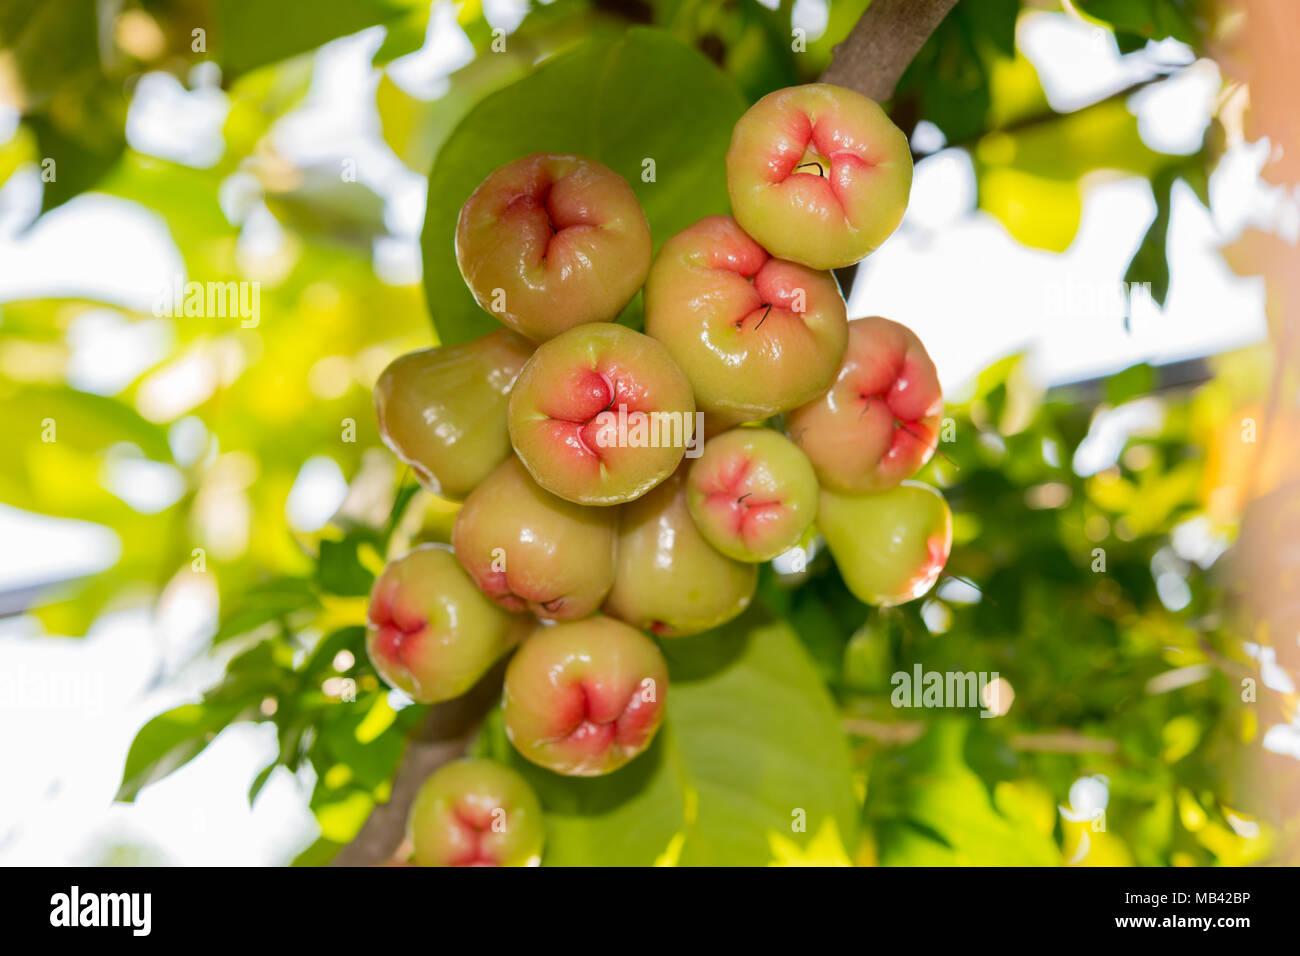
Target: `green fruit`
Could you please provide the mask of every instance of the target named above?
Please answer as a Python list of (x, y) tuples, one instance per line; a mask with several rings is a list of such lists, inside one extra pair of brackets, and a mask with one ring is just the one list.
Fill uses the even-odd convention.
[(934, 488), (909, 480), (887, 491), (874, 494), (844, 495), (822, 489), (817, 522), (848, 589), (864, 603), (881, 606), (896, 605), (919, 597), (931, 588), (946, 564), (952, 544), (952, 515), (941, 493)]
[(698, 529), (708, 543), (727, 556), (740, 561), (755, 562), (767, 561), (795, 546), (814, 519), (818, 500), (818, 484), (811, 464), (798, 447), (777, 432), (764, 428), (736, 428), (707, 441), (702, 457), (691, 464), (687, 481), (687, 504)]
[(734, 215), (743, 229), (774, 256), (824, 271), (854, 264), (876, 249), (900, 224), (908, 201), (913, 171), (908, 139), (875, 102), (851, 90), (829, 84), (817, 83), (774, 91), (758, 101), (737, 121), (726, 158), (728, 190)]
[(374, 388), (374, 399), (381, 437), (398, 458), (410, 465), (420, 481), (437, 495), (460, 501), (511, 452), (506, 419), (508, 393), (533, 350), (531, 343), (504, 328), (462, 345), (421, 350), (398, 357), (383, 371)]
[(470, 494), (456, 516), (452, 538), (457, 558), (486, 595), (510, 612), (530, 610), (541, 619), (563, 620), (582, 617), (596, 610), (613, 583), (617, 509), (584, 507), (561, 499), (538, 486), (513, 454)]
[(562, 775), (593, 776), (611, 773), (647, 749), (662, 720), (668, 684), (667, 665), (653, 640), (626, 624), (598, 614), (578, 621), (540, 627), (526, 640), (507, 668), (503, 704), (505, 727), (511, 743), (528, 760)]
[(605, 612), (664, 638), (692, 635), (727, 622), (742, 613), (753, 597), (759, 572), (756, 565), (733, 560), (712, 547), (697, 528), (687, 504), (685, 475), (679, 472), (641, 498), (623, 508), (618, 537), (615, 582), (605, 602)]
[(622, 311), (644, 282), (652, 254), (652, 240), (646, 216), (627, 181), (604, 165), (580, 156), (539, 153), (516, 160), (492, 172), (467, 200), (459, 216), (456, 237), (456, 254), (460, 270), (478, 303), (506, 326), (535, 341), (544, 340), (581, 323), (611, 321)]
[(670, 238), (661, 249), (650, 272), (645, 289), (646, 333), (662, 341), (691, 383), (699, 409), (720, 420), (733, 423), (762, 419), (812, 400), (831, 383), (844, 352), (847, 335), (845, 304), (833, 275), (772, 257), (729, 217), (711, 215)]
[(520, 459), (539, 486), (566, 500), (587, 505), (614, 505), (639, 497), (674, 471), (694, 439), (695, 406), (689, 383), (661, 343), (645, 335), (611, 323), (591, 323), (576, 327), (543, 344), (524, 367), (511, 395), (508, 418), (510, 438)]
[(423, 704), (456, 698), (470, 689), (523, 635), (523, 620), (497, 607), (480, 592), (445, 545), (422, 545), (388, 565), (374, 584), (370, 597), (366, 645), (369, 657), (376, 670), (389, 683)]
[(409, 827), (417, 864), (424, 866), (538, 866), (544, 841), (544, 822), (538, 798), (524, 779), (515, 771), (489, 760), (467, 759), (450, 763), (435, 771), (420, 788), (410, 810)]

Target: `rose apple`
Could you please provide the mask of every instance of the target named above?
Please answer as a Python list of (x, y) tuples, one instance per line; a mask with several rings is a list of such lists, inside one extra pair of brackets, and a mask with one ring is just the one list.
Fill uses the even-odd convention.
[(637, 498), (672, 473), (694, 439), (695, 405), (688, 380), (659, 341), (616, 324), (591, 323), (574, 328), (541, 345), (521, 372), (510, 399), (508, 417), (510, 438), (519, 457), (539, 486), (562, 498), (582, 505), (613, 505)]
[(739, 561), (758, 562), (770, 560), (797, 544), (814, 519), (818, 500), (818, 487), (814, 471), (806, 456), (784, 436), (767, 428), (735, 428), (707, 441), (702, 457), (690, 465), (687, 482), (687, 505), (702, 536), (721, 553)]
[(742, 613), (753, 597), (759, 573), (756, 565), (731, 559), (711, 546), (694, 523), (688, 507), (685, 476), (680, 472), (622, 509), (617, 548), (615, 582), (605, 602), (605, 612), (659, 636), (674, 637), (694, 634), (725, 623)]
[(523, 620), (494, 605), (479, 590), (457, 562), (450, 549), (441, 545), (422, 545), (389, 564), (375, 582), (370, 596), (366, 645), (370, 660), (382, 678), (423, 704), (456, 698), (470, 689), (525, 633)]
[(729, 217), (711, 215), (667, 240), (652, 266), (645, 290), (646, 332), (664, 343), (691, 383), (698, 405), (705, 413), (732, 423), (757, 420), (810, 401), (830, 384), (844, 352), (847, 334), (844, 300), (832, 275), (772, 257)]
[(420, 481), (434, 493), (459, 501), (511, 452), (505, 416), (510, 388), (533, 350), (532, 343), (503, 328), (466, 344), (415, 351), (397, 358), (381, 374), (374, 388), (374, 401), (381, 437), (398, 458), (411, 466)]
[(919, 482), (907, 481), (889, 490), (875, 494), (845, 495), (822, 489), (817, 522), (848, 589), (864, 603), (880, 606), (896, 605), (919, 597), (932, 587), (946, 563), (952, 544), (952, 516), (940, 491)]
[(505, 727), (511, 743), (526, 759), (562, 775), (595, 776), (613, 772), (647, 749), (661, 723), (668, 684), (667, 666), (660, 651), (650, 638), (626, 624), (598, 614), (581, 620), (542, 627), (526, 640), (507, 668), (503, 704)]
[(409, 828), (417, 864), (424, 866), (534, 866), (539, 864), (544, 840), (544, 824), (540, 804), (530, 785), (516, 772), (500, 764), (484, 759), (463, 759), (444, 765), (433, 773), (419, 789), (410, 809)]
[(581, 323), (614, 320), (643, 284), (650, 263), (652, 244), (648, 221), (628, 181), (596, 161), (579, 156), (539, 153), (514, 161), (492, 172), (465, 202), (459, 217), (456, 235), (456, 255), (460, 270), (478, 303), (507, 326), (535, 341), (542, 341)]
[(452, 535), (456, 557), (487, 596), (509, 611), (531, 610), (538, 618), (560, 620), (582, 617), (597, 609), (613, 582), (617, 509), (584, 507), (561, 499), (538, 486), (513, 454), (469, 495), (456, 517)]
[(920, 340), (908, 328), (879, 316), (849, 322), (849, 344), (841, 366), (829, 391), (787, 416), (786, 431), (811, 459), (822, 485), (838, 492), (855, 493), (883, 491), (912, 476), (931, 456), (937, 443), (943, 405), (942, 393), (935, 367)]
[(821, 270), (854, 265), (878, 247), (900, 224), (908, 201), (913, 169), (908, 139), (875, 102), (849, 89), (822, 83), (780, 89), (761, 98), (736, 123), (727, 155), (727, 183), (734, 216), (745, 230), (774, 256)]

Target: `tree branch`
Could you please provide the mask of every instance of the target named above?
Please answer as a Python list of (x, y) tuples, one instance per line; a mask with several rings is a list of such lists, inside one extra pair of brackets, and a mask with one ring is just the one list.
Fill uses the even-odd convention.
[(900, 77), (929, 37), (956, 4), (957, 0), (874, 0), (845, 40), (834, 49), (832, 62), (820, 78), (825, 82), (847, 87), (878, 101), (889, 100)]

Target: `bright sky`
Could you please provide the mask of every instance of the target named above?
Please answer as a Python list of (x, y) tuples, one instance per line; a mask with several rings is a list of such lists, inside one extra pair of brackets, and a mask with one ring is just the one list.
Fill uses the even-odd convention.
[[(1211, 212), (1183, 188), (1175, 198), (1171, 230), (1172, 286), (1165, 309), (1139, 308), (1127, 333), (1118, 307), (1106, 303), (1155, 211), (1144, 180), (1116, 180), (1088, 190), (1080, 233), (1064, 256), (1019, 247), (996, 220), (974, 209), (975, 185), (969, 159), (958, 150), (942, 150), (919, 162), (905, 225), (869, 261), (853, 291), (850, 314), (885, 314), (914, 327), (934, 356), (946, 389), (954, 390), (993, 360), (1023, 348), (1048, 384), (1095, 376), (1142, 360), (1164, 362), (1254, 343), (1265, 335), (1262, 286), (1231, 275), (1215, 251), (1249, 223), (1277, 226), (1278, 196), (1258, 181), (1265, 145), (1234, 149), (1213, 177)], [(311, 782), (278, 770), (251, 811), (244, 796), (254, 776), (276, 754), (273, 728), (248, 725), (227, 729), (198, 760), (144, 791), (133, 806), (111, 804), (129, 742), (145, 718), (193, 698), (220, 675), (220, 663), (195, 654), (216, 613), (215, 596), (200, 588), (165, 595), (156, 614), (140, 608), (108, 616), (83, 640), (48, 638), (29, 617), (0, 619), (0, 766), (13, 768), (0, 787), (0, 864), (96, 863), (116, 844), (145, 845), (156, 861), (183, 864), (273, 864), (283, 862), (314, 839), (315, 825), (305, 803)], [(102, 195), (81, 196), (20, 234), (40, 204), (39, 179), (29, 170), (0, 190), (0, 300), (78, 294), (144, 312), (184, 265), (160, 218), (138, 206)], [(295, 162), (356, 156), (365, 181), (388, 200), (387, 221), (395, 237), (376, 248), (377, 269), (398, 282), (417, 278), (425, 180), (406, 170), (381, 141), (373, 106), (376, 77), (368, 62), (382, 35), (376, 30), (322, 48), (308, 101), (278, 126), (276, 143)], [(1187, 51), (1173, 43), (1121, 58), (1108, 36), (1063, 15), (1042, 13), (1022, 20), (1020, 40), (1056, 108), (1075, 108), (1150, 75), (1155, 62), (1188, 62)], [(221, 156), (225, 96), (201, 70), (191, 92), (167, 75), (148, 76), (138, 86), (126, 129), (134, 149), (195, 165), (209, 165)], [(112, 531), (29, 516), (0, 506), (0, 591), (109, 566), (119, 550)], [(110, 309), (80, 318), (71, 337), (73, 385), (112, 395), (169, 346), (163, 323), (126, 322)], [(1202, 63), (1131, 103), (1150, 146), (1180, 153), (1196, 149), (1220, 83), (1213, 64)], [(394, 67), (395, 76), (410, 90), (433, 96), (470, 51), (445, 6), (438, 8), (426, 47)], [(345, 479), (331, 459), (306, 463), (289, 505), (296, 527), (320, 527), (342, 500)], [(177, 492), (169, 471), (123, 460), (108, 467), (102, 480), (140, 510), (163, 508)], [(222, 192), (225, 209), (244, 226), (241, 243), (274, 248), (280, 231), (266, 211), (249, 205), (236, 175)], [(502, 0), (485, 5), (497, 23), (515, 23), (519, 5)], [(810, 25), (825, 21), (821, 0), (799, 0), (799, 13)], [(183, 418), (172, 439), (183, 444), (200, 423)], [(16, 117), (0, 113), (0, 141), (10, 134)]]

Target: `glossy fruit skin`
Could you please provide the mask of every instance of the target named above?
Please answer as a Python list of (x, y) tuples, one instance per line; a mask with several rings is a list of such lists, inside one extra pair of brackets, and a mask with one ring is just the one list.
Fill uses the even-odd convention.
[(467, 343), (412, 352), (396, 358), (381, 374), (374, 388), (374, 403), (382, 439), (400, 460), (410, 465), (421, 482), (437, 495), (460, 501), (511, 452), (505, 417), (510, 389), (535, 346), (509, 330), (501, 329)]
[(849, 344), (834, 382), (826, 393), (786, 416), (786, 432), (809, 457), (823, 486), (844, 493), (882, 492), (915, 474), (930, 459), (937, 444), (944, 402), (936, 368), (920, 340), (906, 327), (878, 316), (849, 322)]
[(645, 215), (627, 180), (597, 161), (574, 155), (534, 153), (498, 168), (483, 181), (462, 207), (456, 233), (456, 254), (461, 273), (479, 304), (505, 325), (538, 343), (581, 323), (614, 320), (643, 284), (652, 254), (652, 239)]
[(940, 491), (918, 482), (907, 481), (887, 491), (868, 495), (843, 495), (822, 489), (817, 522), (848, 589), (862, 602), (878, 606), (891, 606), (918, 598), (932, 587), (946, 563), (952, 544), (952, 515)]
[(875, 102), (847, 88), (817, 83), (777, 90), (756, 102), (736, 124), (726, 158), (728, 190), (734, 215), (743, 228), (773, 255), (822, 270), (844, 267), (860, 261), (880, 245), (900, 224), (908, 201), (913, 170), (908, 139)]
[[(508, 417), (510, 437), (517, 454), (536, 482), (554, 495), (579, 504), (606, 506), (629, 501), (645, 493), (674, 471), (691, 442), (695, 426), (695, 403), (688, 380), (659, 341), (612, 323), (589, 323), (567, 331), (540, 346), (521, 372), (510, 399)], [(628, 421), (665, 422), (658, 447), (636, 446), (620, 437), (620, 416)], [(623, 437), (634, 439), (633, 432), (625, 428)]]
[(597, 610), (613, 582), (617, 509), (585, 507), (554, 496), (536, 484), (516, 456), (511, 455), (469, 495), (456, 517), (452, 537), (457, 558), (483, 592), (500, 606), (512, 612), (532, 611), (540, 619), (565, 620), (581, 617)]
[(833, 275), (772, 257), (730, 217), (710, 215), (670, 238), (659, 252), (648, 276), (645, 292), (646, 332), (664, 343), (691, 382), (700, 410), (730, 423), (758, 420), (809, 401), (830, 385), (848, 342), (845, 303)]
[(784, 436), (769, 428), (735, 428), (707, 441), (702, 457), (690, 464), (687, 481), (687, 504), (695, 524), (708, 543), (725, 555), (739, 561), (756, 562), (768, 561), (797, 544), (815, 517), (818, 500), (818, 485), (811, 463), (799, 449)]
[(624, 766), (649, 746), (661, 722), (668, 688), (667, 664), (653, 640), (625, 623), (597, 614), (583, 619), (539, 628), (524, 643), (507, 668), (503, 704), (506, 735), (524, 758), (562, 775), (599, 776)]
[(758, 577), (757, 565), (731, 559), (712, 547), (697, 528), (687, 505), (686, 477), (681, 470), (652, 491), (622, 509), (617, 549), (615, 582), (605, 602), (605, 612), (660, 637), (679, 637), (698, 633), (726, 622), (741, 614), (752, 600)]
[(371, 590), (366, 639), (367, 654), (378, 673), (391, 685), (402, 690), (418, 702), (429, 703), (456, 698), (470, 689), (485, 672), (523, 636), (522, 620), (496, 606), (479, 591), (446, 545), (426, 544), (389, 563)]
[(544, 844), (545, 826), (539, 801), (529, 785), (516, 771), (487, 759), (463, 759), (441, 766), (422, 785), (413, 801), (408, 822), (417, 865), (425, 866), (538, 866)]

